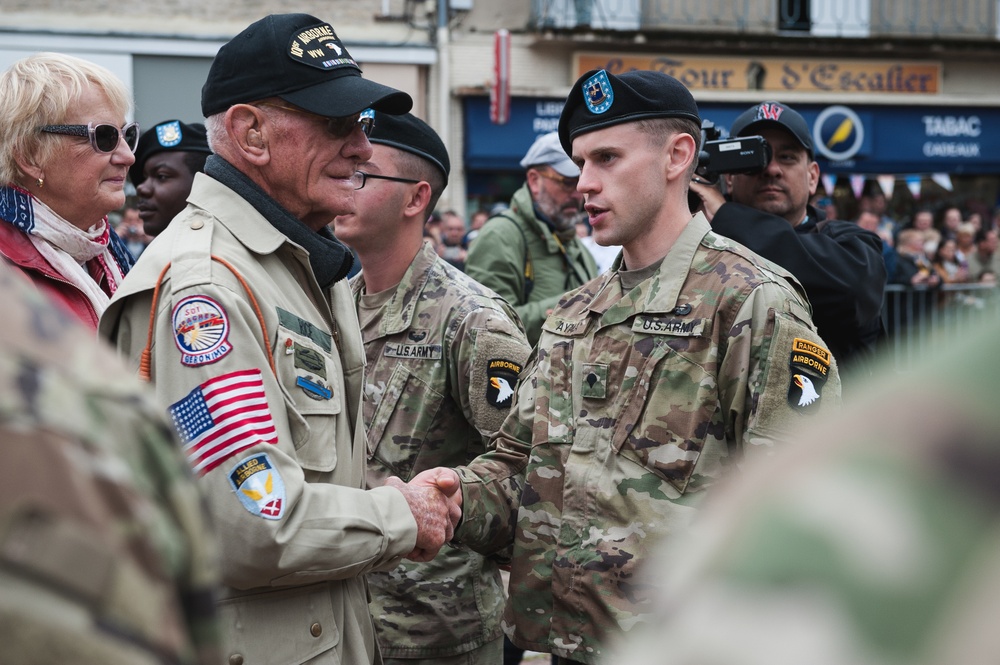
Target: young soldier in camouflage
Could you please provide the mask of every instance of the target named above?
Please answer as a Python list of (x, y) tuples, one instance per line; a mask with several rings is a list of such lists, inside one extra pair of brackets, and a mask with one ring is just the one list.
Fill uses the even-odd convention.
[(694, 99), (679, 81), (659, 72), (638, 71), (616, 76), (602, 70), (586, 73), (572, 88), (558, 126), (563, 146), (581, 168), (579, 186), (598, 244), (624, 246), (612, 270), (567, 295), (544, 324), (535, 357), (520, 381), (513, 410), (500, 429), (495, 449), (460, 470), (465, 514), (456, 539), (485, 554), (515, 544), (504, 628), (517, 646), (555, 654), (562, 662), (603, 663), (607, 640), (628, 630), (642, 613), (647, 592), (635, 576), (652, 546), (687, 522), (706, 489), (747, 456), (766, 454), (792, 424), (839, 403), (840, 385), (836, 365), (815, 329), (802, 288), (786, 271), (711, 231), (703, 215), (690, 216), (686, 194), (698, 151), (700, 121)]
[[(494, 434), (510, 409), (516, 379), (530, 350), (514, 313), (502, 299), (438, 257), (431, 242), (423, 240), (423, 224), (447, 183), (450, 162), (442, 141), (428, 125), (411, 114), (400, 116), (376, 114), (372, 135), (373, 157), (362, 166), (364, 187), (355, 194), (357, 212), (335, 218), (336, 235), (356, 250), (364, 270), (352, 280), (367, 358), (363, 408), (368, 444), (368, 484), (379, 487), (393, 474), (405, 480), (428, 468), (465, 464), (484, 451), (487, 439)], [(380, 646), (388, 665), (500, 664), (502, 647), (501, 617), (505, 596), (497, 563), (469, 550), (446, 545), (432, 561), (425, 563), (404, 562), (393, 571), (370, 574), (371, 606)]]
[(816, 422), (799, 445), (757, 465), (715, 497), (682, 551), (671, 552), (648, 571), (662, 582), (661, 602), (644, 627), (636, 631), (608, 663), (748, 665), (968, 665), (1000, 662), (1000, 634), (995, 625), (1000, 612), (1000, 484), (1000, 421), (996, 401), (1000, 390), (1000, 354), (995, 353), (997, 320), (988, 317), (972, 334), (952, 336), (915, 369), (899, 377), (885, 357), (874, 374), (885, 379), (862, 387), (865, 393), (835, 418)]
[(4, 263), (0, 265), (0, 307), (5, 315), (0, 358), (0, 452), (4, 458), (0, 468), (0, 662), (24, 665), (71, 663), (79, 665), (208, 664), (220, 662), (218, 625), (214, 605), (217, 572), (214, 543), (194, 481), (157, 407), (109, 350), (93, 341), (93, 332), (79, 324)]

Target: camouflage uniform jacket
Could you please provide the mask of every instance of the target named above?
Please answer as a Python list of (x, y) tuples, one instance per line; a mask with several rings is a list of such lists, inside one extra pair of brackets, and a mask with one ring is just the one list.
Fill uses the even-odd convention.
[(635, 580), (651, 546), (686, 523), (705, 489), (748, 454), (764, 453), (809, 412), (839, 406), (840, 385), (836, 367), (810, 320), (809, 305), (799, 284), (785, 271), (735, 243), (712, 233), (703, 215), (692, 218), (654, 275), (623, 294), (617, 261), (611, 272), (567, 295), (545, 323), (536, 355), (520, 382), (514, 405), (496, 440), (496, 449), (462, 470), (465, 515), (457, 539), (479, 551), (491, 552), (514, 538), (513, 563), (504, 625), (516, 645), (588, 663), (601, 663), (605, 643), (630, 627), (640, 614), (645, 591)]
[[(486, 222), (470, 247), (465, 266), (468, 275), (497, 293), (513, 306), (524, 325), (529, 343), (536, 344), (548, 310), (554, 308), (565, 293), (578, 287), (599, 274), (592, 255), (575, 235), (564, 241), (559, 240), (550, 227), (536, 216), (529, 188), (526, 184), (513, 195), (510, 209)], [(531, 288), (526, 283), (525, 271), (530, 256)]]
[(43, 296), (21, 275), (5, 264), (0, 265), (0, 301), (4, 317), (0, 362), (0, 532), (0, 661), (7, 663), (71, 663), (89, 665), (218, 664), (219, 635), (214, 603), (218, 571), (213, 537), (193, 478), (158, 407), (109, 349), (93, 340), (93, 330), (72, 318), (63, 307)]
[(847, 401), (843, 413), (820, 422), (796, 446), (756, 465), (714, 497), (682, 551), (671, 547), (648, 572), (660, 580), (660, 601), (645, 626), (635, 631), (608, 662), (659, 665), (683, 663), (798, 665), (946, 665), (1000, 662), (1000, 634), (995, 627), (1000, 611), (1000, 494), (997, 481), (1000, 476), (1000, 354), (995, 353), (997, 322), (995, 310), (970, 331), (951, 331), (910, 370), (899, 374), (889, 353), (855, 402)]
[[(516, 378), (530, 351), (515, 315), (501, 298), (439, 258), (427, 240), (378, 316), (361, 330), (367, 357), (363, 417), (368, 433), (368, 486), (381, 486), (391, 474), (407, 480), (424, 469), (465, 464), (486, 450), (486, 443), (510, 410)], [(467, 652), (501, 636), (500, 622), (505, 596), (497, 563), (467, 549), (446, 545), (431, 563), (405, 561), (393, 571), (370, 573), (371, 607), (383, 654), (401, 658), (427, 658)], [(365, 284), (363, 270), (351, 283), (358, 299)]]
[[(360, 419), (363, 349), (352, 295), (345, 279), (323, 288), (318, 284), (307, 250), (280, 231), (247, 199), (206, 174), (197, 174), (187, 207), (146, 249), (102, 317), (100, 332), (114, 341), (133, 369), (138, 367), (149, 328), (153, 288), (161, 271), (170, 264), (160, 287), (153, 334), (152, 379), (158, 397), (172, 416), (215, 518), (221, 549), (223, 597), (220, 607), (227, 657), (246, 663), (372, 663), (378, 656), (363, 574), (379, 567), (394, 567), (416, 542), (416, 524), (401, 493), (391, 487), (364, 491), (364, 437)], [(289, 215), (259, 199), (264, 194), (254, 192), (256, 204), (285, 217)], [(230, 269), (216, 259), (224, 260), (242, 276), (249, 292)]]

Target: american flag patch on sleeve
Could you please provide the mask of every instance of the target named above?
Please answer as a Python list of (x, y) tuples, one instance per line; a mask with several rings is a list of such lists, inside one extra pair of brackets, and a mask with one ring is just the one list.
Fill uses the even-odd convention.
[(234, 372), (211, 378), (193, 390), (185, 397), (169, 407), (168, 411), (183, 444), (183, 449), (192, 468), (200, 475), (204, 475), (227, 459), (250, 447), (264, 443), (277, 444), (277, 432), (267, 404), (261, 372), (258, 368)]

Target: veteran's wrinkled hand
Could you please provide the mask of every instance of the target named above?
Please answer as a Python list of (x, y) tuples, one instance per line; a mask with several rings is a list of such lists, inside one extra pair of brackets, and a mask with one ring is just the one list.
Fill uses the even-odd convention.
[(458, 474), (452, 469), (436, 468), (423, 471), (406, 484), (397, 477), (390, 477), (385, 484), (396, 488), (404, 495), (418, 527), (417, 539), (415, 549), (406, 557), (415, 561), (429, 561), (435, 556), (443, 544), (453, 537), (455, 528), (461, 517), (461, 494)]

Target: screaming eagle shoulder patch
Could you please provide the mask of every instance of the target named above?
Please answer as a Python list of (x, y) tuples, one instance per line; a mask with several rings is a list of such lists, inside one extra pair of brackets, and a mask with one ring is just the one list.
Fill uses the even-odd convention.
[(229, 341), (230, 323), (224, 308), (212, 298), (199, 295), (186, 297), (176, 304), (172, 312), (172, 321), (175, 343), (181, 354), (181, 363), (191, 367), (214, 363), (224, 357), (234, 349)]
[(487, 371), (486, 401), (493, 407), (506, 409), (511, 406), (515, 386), (523, 365), (514, 361), (503, 359), (494, 359), (489, 361)]
[(792, 408), (800, 411), (811, 412), (819, 409), (823, 387), (829, 375), (831, 360), (831, 355), (829, 351), (809, 340), (801, 338), (793, 338), (789, 364), (790, 368), (790, 377), (788, 393), (788, 403)]
[(238, 499), (251, 514), (270, 520), (278, 520), (283, 516), (285, 505), (285, 488), (282, 477), (271, 461), (267, 453), (260, 453), (244, 459), (237, 463), (227, 475)]

